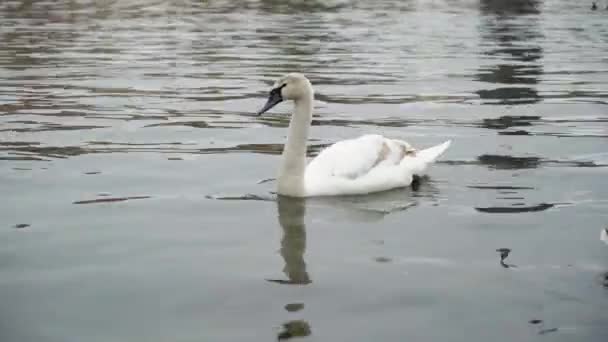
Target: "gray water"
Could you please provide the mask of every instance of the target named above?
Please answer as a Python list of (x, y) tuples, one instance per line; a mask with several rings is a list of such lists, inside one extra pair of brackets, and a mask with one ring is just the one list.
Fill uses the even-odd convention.
[[(301, 337), (310, 341), (608, 341), (608, 249), (598, 238), (608, 223), (608, 10), (590, 11), (590, 3), (566, 0), (528, 1), (396, 1), (193, 1), (185, 0), (27, 1), (0, 2), (0, 338), (1, 342), (54, 341), (269, 341)], [(379, 133), (425, 147), (451, 139), (454, 143), (419, 187), (359, 197), (294, 200), (275, 197), (275, 174), (289, 118), (290, 104), (281, 104), (264, 117), (251, 116), (261, 106), (274, 79), (293, 70), (307, 74), (316, 89), (315, 117), (310, 140), (311, 157), (325, 144), (366, 133)], [(501, 264), (499, 248), (512, 250)]]

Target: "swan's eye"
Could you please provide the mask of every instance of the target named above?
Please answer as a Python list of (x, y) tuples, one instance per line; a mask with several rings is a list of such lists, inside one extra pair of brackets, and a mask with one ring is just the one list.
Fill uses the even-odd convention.
[(286, 85), (287, 84), (283, 84), (275, 88), (270, 91), (270, 95), (276, 95), (281, 96), (281, 89), (285, 87)]

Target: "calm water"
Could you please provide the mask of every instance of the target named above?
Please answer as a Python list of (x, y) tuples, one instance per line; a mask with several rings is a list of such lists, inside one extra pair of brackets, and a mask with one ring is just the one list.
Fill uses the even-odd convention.
[[(2, 342), (53, 341), (270, 341), (304, 336), (306, 341), (557, 341), (608, 341), (608, 249), (598, 238), (608, 222), (608, 10), (590, 11), (590, 3), (564, 0), (540, 1), (415, 1), (198, 1), (181, 0), (25, 1), (0, 2), (0, 333)], [(307, 73), (317, 92), (310, 155), (326, 144), (371, 131), (406, 140), (421, 148), (452, 138), (453, 144), (418, 190), (407, 189), (361, 197), (297, 201), (273, 196), (275, 172), (286, 131), (290, 106), (283, 103), (262, 119), (250, 115), (263, 105), (270, 83), (291, 70)], [(501, 265), (499, 248), (512, 251)]]

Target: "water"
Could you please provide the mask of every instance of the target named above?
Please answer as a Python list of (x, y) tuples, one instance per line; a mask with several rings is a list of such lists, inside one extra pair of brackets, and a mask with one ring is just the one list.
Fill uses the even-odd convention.
[[(267, 341), (307, 336), (306, 341), (531, 341), (545, 337), (561, 341), (606, 341), (608, 337), (608, 292), (604, 278), (608, 270), (608, 250), (598, 237), (608, 222), (607, 150), (608, 126), (608, 11), (590, 11), (590, 3), (567, 1), (374, 1), (74, 1), (3, 1), (0, 5), (0, 258), (0, 336), (2, 341)], [(292, 70), (306, 73), (316, 88), (315, 121), (310, 142), (312, 155), (324, 145), (371, 131), (406, 140), (421, 148), (452, 138), (453, 144), (418, 190), (404, 189), (370, 196), (296, 201), (274, 196), (274, 178), (291, 108), (283, 104), (261, 119), (251, 115), (263, 105), (269, 86), (279, 76)], [(501, 265), (499, 248), (511, 251)]]

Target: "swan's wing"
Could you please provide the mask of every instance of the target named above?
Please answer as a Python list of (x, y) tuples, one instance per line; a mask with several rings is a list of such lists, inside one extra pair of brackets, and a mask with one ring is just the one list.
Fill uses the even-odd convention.
[(311, 161), (307, 167), (307, 172), (319, 176), (334, 176), (355, 179), (366, 174), (375, 167), (383, 163), (388, 163), (396, 165), (400, 162), (408, 151), (409, 145), (405, 146), (403, 142), (387, 139), (379, 135), (365, 135), (358, 138), (340, 141), (323, 150), (318, 156)]
[(401, 164), (408, 173), (421, 176), (425, 174), (426, 170), (431, 163), (435, 162), (436, 159), (444, 153), (451, 144), (451, 139), (440, 144), (422, 150), (416, 151), (415, 155), (407, 155), (401, 162)]

